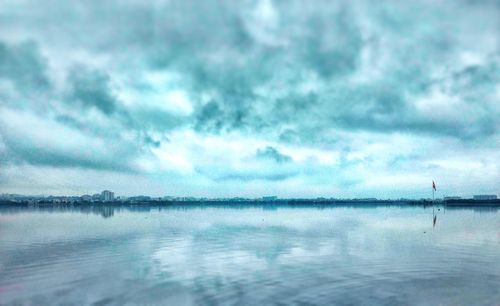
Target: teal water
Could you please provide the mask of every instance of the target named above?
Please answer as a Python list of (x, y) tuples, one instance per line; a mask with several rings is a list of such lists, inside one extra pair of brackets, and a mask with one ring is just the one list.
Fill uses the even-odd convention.
[(0, 305), (136, 305), (348, 305), (500, 305), (500, 211), (493, 209), (436, 209), (437, 218), (434, 226), (432, 208), (414, 207), (335, 207), (331, 208), (249, 207), (245, 208), (213, 207), (166, 208), (146, 207), (138, 209), (105, 207), (89, 209), (23, 209), (2, 207), (0, 211)]

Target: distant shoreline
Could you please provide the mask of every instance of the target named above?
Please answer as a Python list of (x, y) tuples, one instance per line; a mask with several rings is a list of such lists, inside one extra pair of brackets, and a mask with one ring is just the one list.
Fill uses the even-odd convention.
[(208, 206), (289, 206), (293, 207), (326, 206), (358, 206), (362, 207), (371, 206), (446, 206), (495, 207), (500, 207), (500, 199), (490, 200), (461, 199), (445, 200), (368, 200), (346, 199), (279, 199), (266, 201), (261, 199), (252, 200), (246, 199), (244, 200), (152, 200), (132, 201), (128, 200), (118, 201), (94, 201), (56, 202), (48, 200), (41, 200), (37, 201), (23, 200), (16, 201), (8, 200), (0, 200), (0, 206), (25, 206), (29, 207), (46, 206), (125, 206), (133, 205), (150, 206)]

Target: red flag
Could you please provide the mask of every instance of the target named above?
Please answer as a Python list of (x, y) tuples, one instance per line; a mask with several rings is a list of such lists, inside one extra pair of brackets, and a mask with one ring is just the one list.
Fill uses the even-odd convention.
[(432, 181), (432, 187), (435, 192), (436, 190), (436, 186), (434, 181)]

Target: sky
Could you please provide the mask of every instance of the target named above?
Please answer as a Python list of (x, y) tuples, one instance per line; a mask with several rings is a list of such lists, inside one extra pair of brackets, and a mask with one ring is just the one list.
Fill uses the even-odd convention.
[(432, 179), (437, 185), (437, 196), (500, 194), (500, 4), (497, 0), (341, 1), (192, 1), (188, 0), (154, 1), (108, 0), (66, 1), (0, 0), (0, 193), (79, 195), (109, 189), (120, 195), (223, 197), (257, 197), (271, 195), (282, 197), (344, 197), (412, 198), (431, 197)]

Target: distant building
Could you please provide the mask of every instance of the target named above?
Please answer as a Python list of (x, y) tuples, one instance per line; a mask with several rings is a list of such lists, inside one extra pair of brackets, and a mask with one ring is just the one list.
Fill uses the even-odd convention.
[(178, 198), (178, 201), (185, 201), (187, 202), (196, 201), (196, 198), (192, 197), (182, 197)]
[(92, 201), (101, 201), (101, 194), (93, 194), (92, 197)]
[(444, 200), (459, 200), (462, 198), (459, 196), (446, 196), (445, 195)]
[(92, 200), (92, 196), (90, 195), (83, 195), (80, 197), (81, 201), (87, 202), (91, 202)]
[(128, 198), (129, 201), (147, 201), (151, 200), (151, 197), (149, 196), (140, 195), (138, 196), (133, 196)]
[(102, 190), (101, 196), (101, 200), (104, 201), (113, 201), (114, 199), (114, 194), (113, 192), (108, 190), (104, 190), (103, 192)]
[(495, 195), (474, 195), (473, 198), (475, 200), (496, 200), (497, 198), (497, 196)]
[(277, 200), (277, 196), (263, 196), (262, 199), (264, 201), (273, 201)]

